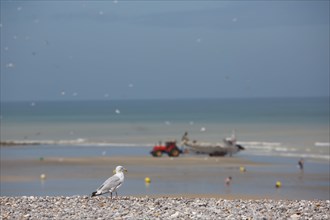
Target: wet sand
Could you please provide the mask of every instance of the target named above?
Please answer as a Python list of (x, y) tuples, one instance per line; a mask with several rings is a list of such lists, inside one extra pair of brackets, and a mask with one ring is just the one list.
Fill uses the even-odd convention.
[[(222, 168), (239, 170), (240, 166), (270, 166), (270, 164), (255, 162), (238, 158), (228, 158), (192, 157), (186, 157), (174, 158), (168, 157), (156, 158), (145, 156), (129, 156), (125, 157), (87, 157), (81, 158), (65, 157), (54, 157), (44, 158), (41, 160), (24, 159), (20, 160), (1, 160), (2, 169), (1, 176), (1, 181), (30, 181), (40, 177), (38, 176), (40, 175), (34, 176), (32, 171), (36, 169), (51, 167), (50, 172), (52, 172), (52, 178), (88, 178), (105, 177), (111, 174), (111, 169), (116, 167), (119, 164), (135, 172), (127, 172), (127, 177), (139, 178), (143, 178), (147, 176), (151, 177), (168, 178), (175, 178), (188, 179), (197, 176), (209, 176), (210, 172), (207, 171), (208, 169), (221, 167)], [(181, 168), (191, 172), (185, 173), (189, 175), (182, 175), (174, 170), (178, 168)], [(80, 171), (72, 173), (70, 169), (65, 169), (65, 167), (77, 168)], [(194, 171), (203, 169), (203, 172), (194, 172)], [(56, 172), (57, 169), (61, 172)]]
[[(301, 173), (297, 168), (287, 167), (287, 165), (261, 162), (257, 162), (237, 157), (220, 157), (186, 156), (175, 158), (166, 157), (156, 158), (149, 156), (118, 156), (116, 157), (49, 157), (33, 159), (19, 159), (1, 160), (1, 195), (11, 196), (30, 195), (85, 195), (89, 193), (111, 175), (115, 166), (122, 165), (128, 169), (125, 182), (119, 194), (129, 196), (143, 196), (158, 197), (162, 196), (196, 198), (254, 199), (329, 199), (329, 183), (329, 175), (325, 173), (313, 173), (309, 172)], [(233, 176), (232, 186), (226, 187), (224, 181), (227, 176)], [(283, 185), (280, 189), (275, 189), (276, 180), (281, 180)], [(151, 178), (151, 184), (145, 184), (144, 180), (145, 176)], [(46, 174), (46, 179), (41, 181), (39, 177), (42, 173)], [(24, 189), (25, 185), (30, 186), (34, 190)], [(245, 167), (247, 171), (243, 173), (239, 167)]]

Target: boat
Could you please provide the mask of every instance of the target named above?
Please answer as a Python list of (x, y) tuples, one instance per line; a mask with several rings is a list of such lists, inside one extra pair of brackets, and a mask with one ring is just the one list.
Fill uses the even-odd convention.
[(181, 140), (182, 145), (187, 147), (192, 151), (199, 154), (207, 154), (210, 156), (224, 156), (228, 155), (231, 156), (236, 153), (237, 153), (242, 150), (245, 150), (245, 148), (237, 143), (235, 133), (233, 130), (232, 136), (223, 139), (222, 142), (218, 143), (202, 142), (195, 140), (191, 141), (188, 137), (188, 132), (185, 132)]

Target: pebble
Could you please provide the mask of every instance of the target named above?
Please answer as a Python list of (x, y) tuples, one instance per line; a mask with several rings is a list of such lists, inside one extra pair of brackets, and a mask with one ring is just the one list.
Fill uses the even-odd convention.
[(105, 196), (95, 197), (91, 198), (87, 196), (57, 197), (39, 197), (33, 196), (27, 197), (23, 196), (21, 197), (0, 197), (1, 215), (1, 220), (14, 219), (114, 219), (125, 219), (129, 220), (138, 219), (292, 219), (330, 219), (330, 200), (312, 200), (314, 201), (301, 200), (229, 200), (210, 198), (178, 198), (160, 197), (156, 198), (142, 197), (121, 197), (111, 200)]

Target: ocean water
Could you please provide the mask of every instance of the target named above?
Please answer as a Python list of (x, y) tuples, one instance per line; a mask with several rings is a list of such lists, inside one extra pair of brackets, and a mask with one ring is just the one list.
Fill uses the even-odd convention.
[(43, 102), (1, 102), (1, 141), (11, 141), (30, 144), (37, 143), (48, 146), (111, 147), (151, 147), (160, 141), (173, 140), (180, 140), (184, 132), (188, 131), (190, 138), (201, 141), (218, 142), (230, 135), (234, 129), (239, 143), (247, 149), (241, 155), (259, 155), (301, 158), (301, 157), (325, 161), (330, 161), (329, 150), (329, 98), (251, 98), (249, 99), (209, 99), (165, 100), (114, 100), (92, 101), (65, 101)]
[[(86, 157), (147, 156), (155, 143), (174, 139), (179, 141), (186, 130), (191, 138), (202, 141), (219, 142), (235, 130), (239, 143), (247, 149), (238, 153), (235, 157), (257, 162), (270, 163), (274, 166), (256, 166), (246, 167), (248, 171), (244, 175), (237, 169), (229, 169), (220, 166), (212, 168), (211, 179), (198, 178), (194, 180), (154, 178), (150, 186), (145, 185), (144, 179), (128, 176), (120, 195), (202, 194), (217, 195), (236, 195), (269, 196), (273, 198), (304, 199), (329, 199), (328, 193), (329, 153), (329, 100), (325, 98), (273, 98), (271, 99), (228, 99), (154, 100), (127, 100), (44, 102), (11, 102), (1, 103), (1, 141), (10, 141), (27, 144), (27, 146), (0, 147), (1, 179), (0, 195), (7, 196), (37, 195), (41, 196), (58, 195), (85, 195), (93, 191), (104, 179), (95, 179), (88, 176), (84, 178), (79, 177), (64, 178), (67, 172), (82, 173), (91, 168), (87, 165), (81, 166), (53, 166), (12, 167), (7, 164), (14, 159), (37, 161), (41, 158), (58, 157), (59, 159), (67, 157)], [(188, 172), (204, 172), (203, 168), (182, 167), (172, 170), (143, 166), (129, 167), (131, 173), (143, 172), (147, 169), (156, 172), (175, 172), (179, 175)], [(30, 176), (37, 177), (31, 181), (4, 180), (9, 177)], [(229, 189), (224, 188), (224, 179), (230, 175), (234, 178), (233, 186)], [(302, 176), (297, 167), (297, 162), (301, 157), (305, 158), (305, 168)], [(275, 190), (274, 184), (279, 178), (283, 183), (281, 190)], [(44, 181), (39, 181), (39, 177), (44, 171), (49, 178)], [(51, 178), (56, 173), (64, 174), (63, 178)], [(182, 157), (195, 157), (196, 155), (187, 154)], [(208, 159), (205, 155), (196, 156)]]

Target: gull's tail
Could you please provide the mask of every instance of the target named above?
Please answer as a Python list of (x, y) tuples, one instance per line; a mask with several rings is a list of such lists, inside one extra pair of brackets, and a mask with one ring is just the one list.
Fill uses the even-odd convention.
[(92, 193), (91, 197), (92, 197), (100, 195), (101, 194), (97, 194), (97, 191), (96, 191)]

